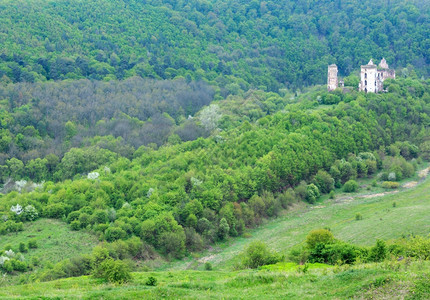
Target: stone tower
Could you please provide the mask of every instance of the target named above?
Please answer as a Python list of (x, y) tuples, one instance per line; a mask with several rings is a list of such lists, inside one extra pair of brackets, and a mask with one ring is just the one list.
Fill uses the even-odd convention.
[(338, 78), (337, 73), (338, 75), (338, 69), (336, 65), (334, 64), (328, 66), (328, 76), (327, 85), (328, 91), (332, 91), (336, 89), (338, 86)]
[(359, 89), (360, 91), (369, 92), (374, 92), (372, 93), (378, 92), (377, 87), (377, 66), (373, 63), (372, 58), (367, 65), (362, 65), (361, 68), (360, 84)]

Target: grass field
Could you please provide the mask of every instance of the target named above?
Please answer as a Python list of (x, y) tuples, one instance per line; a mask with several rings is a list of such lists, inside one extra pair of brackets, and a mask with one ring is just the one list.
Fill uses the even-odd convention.
[(72, 231), (67, 224), (58, 220), (50, 219), (40, 219), (34, 222), (28, 222), (24, 224), (25, 230), (21, 232), (9, 234), (0, 237), (0, 249), (11, 248), (5, 246), (11, 246), (14, 251), (18, 252), (18, 247), (21, 242), (27, 244), (30, 239), (37, 240), (38, 249), (30, 249), (25, 256), (29, 258), (37, 256), (44, 260), (55, 263), (64, 259), (69, 258), (82, 253), (90, 253), (92, 249), (98, 242), (97, 238), (93, 235), (82, 231)]
[[(80, 254), (90, 253), (94, 247), (98, 243), (98, 239), (92, 234), (82, 231), (72, 231), (67, 224), (58, 220), (50, 219), (40, 219), (36, 221), (24, 223), (24, 231), (16, 233), (0, 236), (0, 249), (11, 249), (18, 253), (18, 247), (21, 242), (27, 245), (28, 241), (32, 239), (36, 240), (38, 247), (35, 249), (30, 249), (24, 255), (26, 261), (31, 262), (34, 257), (38, 258), (40, 267), (49, 264), (53, 264), (62, 260), (76, 256)], [(0, 279), (0, 286), (11, 283), (10, 280), (18, 278), (9, 276), (7, 281), (6, 278)]]
[[(353, 298), (364, 299), (425, 299), (430, 296), (429, 270), (430, 262), (397, 262), (337, 267), (326, 269), (314, 269), (304, 273), (296, 270), (288, 271), (244, 271), (234, 272), (212, 271), (176, 271), (133, 273), (133, 282), (120, 286), (104, 283), (90, 277), (71, 278), (49, 282), (5, 287), (0, 290), (0, 299), (156, 299), (349, 299)], [(157, 278), (157, 286), (147, 286), (146, 283), (150, 276)]]
[[(172, 269), (203, 269), (203, 262), (209, 261), (218, 270), (230, 270), (239, 259), (239, 255), (249, 243), (255, 240), (262, 240), (272, 248), (285, 254), (294, 246), (303, 242), (306, 236), (311, 230), (319, 228), (330, 228), (336, 238), (359, 245), (373, 245), (377, 239), (389, 240), (411, 234), (420, 235), (428, 235), (430, 231), (430, 177), (416, 186), (408, 189), (404, 188), (397, 192), (389, 191), (385, 196), (379, 196), (382, 190), (378, 188), (368, 191), (364, 189), (355, 194), (348, 194), (338, 193), (334, 200), (326, 198), (316, 205), (311, 206), (303, 204), (299, 204), (279, 218), (270, 221), (256, 229), (250, 231), (250, 238), (240, 237), (223, 244), (219, 244), (199, 257), (191, 258), (164, 265), (159, 270)], [(361, 214), (363, 219), (358, 221), (354, 218), (357, 213)]]

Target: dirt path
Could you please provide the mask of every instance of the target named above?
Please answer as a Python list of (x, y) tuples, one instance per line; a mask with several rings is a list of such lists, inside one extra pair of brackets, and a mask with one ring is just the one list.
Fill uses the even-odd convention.
[(418, 175), (420, 178), (421, 179), (425, 178), (430, 172), (430, 167), (429, 166), (428, 168), (421, 170)]

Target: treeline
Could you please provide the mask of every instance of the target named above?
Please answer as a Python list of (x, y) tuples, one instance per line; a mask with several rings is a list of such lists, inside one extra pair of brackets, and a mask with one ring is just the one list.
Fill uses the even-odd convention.
[(325, 83), (327, 66), (336, 62), (342, 75), (347, 75), (372, 58), (379, 59), (384, 56), (392, 66), (400, 68), (409, 64), (416, 68), (419, 76), (429, 74), (429, 6), (427, 2), (397, 0), (377, 2), (368, 0), (328, 1), (290, 0), (280, 1), (204, 1), (200, 0), (186, 1), (154, 0), (144, 2), (132, 0), (112, 1), (100, 0), (83, 3), (79, 1), (3, 1), (1, 7), (0, 27), (5, 29), (0, 37), (2, 48), (0, 55), (0, 79), (3, 83), (86, 78), (100, 80), (122, 79), (137, 75), (144, 77), (163, 79), (184, 78), (191, 80), (204, 79), (212, 84), (220, 87), (222, 96), (253, 88), (258, 88), (273, 91), (286, 87), (295, 89), (302, 86)]
[[(15, 191), (1, 198), (0, 209), (5, 215), (4, 220), (15, 222), (25, 221), (25, 213), (18, 214), (10, 209), (18, 204), (22, 207), (33, 206), (40, 216), (63, 219), (75, 230), (85, 229), (95, 231), (103, 240), (114, 241), (136, 236), (166, 255), (181, 257), (188, 251), (196, 251), (215, 241), (239, 235), (247, 228), (259, 224), (263, 218), (276, 216), (281, 209), (296, 201), (315, 202), (321, 193), (328, 193), (335, 185), (340, 186), (358, 177), (366, 177), (383, 168), (388, 180), (398, 180), (413, 173), (416, 162), (411, 164), (405, 161), (419, 156), (428, 157), (430, 152), (429, 127), (430, 99), (428, 81), (399, 80), (388, 82), (390, 93), (372, 94), (354, 93), (348, 103), (343, 102), (328, 108), (318, 106), (318, 92), (311, 96), (312, 100), (288, 106), (286, 110), (262, 117), (255, 123), (244, 122), (240, 125), (231, 127), (228, 122), (235, 122), (233, 118), (221, 117), (218, 124), (230, 129), (216, 132), (209, 138), (161, 147), (157, 150), (142, 146), (133, 155), (133, 160), (121, 157), (87, 176), (76, 176), (75, 180), (58, 183), (46, 182), (38, 192), (19, 194)], [(218, 111), (210, 107), (204, 111), (209, 115)], [(219, 102), (219, 107), (228, 106), (229, 101)], [(305, 111), (300, 109), (306, 105), (313, 108)]]
[[(183, 80), (153, 80), (134, 77), (123, 81), (102, 82), (85, 80), (41, 83), (23, 83), (0, 86), (0, 120), (1, 124), (0, 135), (0, 182), (11, 176), (14, 180), (29, 179), (36, 181), (67, 178), (79, 173), (91, 171), (101, 164), (111, 162), (114, 153), (130, 158), (135, 150), (142, 145), (153, 144), (155, 148), (167, 142), (169, 136), (175, 132), (185, 140), (207, 135), (206, 130), (191, 120), (187, 122), (188, 126), (184, 129), (179, 127), (188, 117), (193, 115), (202, 107), (209, 104), (213, 100), (215, 92), (212, 87), (201, 81), (188, 83)], [(70, 167), (77, 170), (69, 176), (53, 176), (60, 161), (65, 165), (65, 171)], [(64, 161), (73, 156), (85, 156), (83, 163), (88, 165), (82, 169), (77, 160), (75, 164)], [(62, 156), (67, 152), (66, 158)], [(72, 148), (84, 148), (70, 150)]]
[[(355, 264), (388, 261), (392, 261), (400, 262), (404, 259), (406, 264), (412, 259), (425, 261), (430, 259), (430, 236), (410, 236), (388, 241), (378, 239), (373, 247), (358, 246), (336, 239), (331, 231), (327, 229), (317, 229), (311, 231), (307, 236), (305, 241), (291, 250), (289, 254), (286, 256), (271, 250), (268, 247), (264, 242), (258, 241), (252, 242), (238, 258), (240, 258), (241, 263), (236, 265), (239, 268), (259, 268), (269, 270), (276, 266), (275, 264), (285, 260), (291, 261), (304, 266), (297, 270), (306, 273), (309, 266), (308, 264), (319, 263), (334, 265)], [(400, 265), (395, 266), (391, 266), (399, 269)]]
[(374, 246), (370, 247), (362, 247), (350, 244), (337, 239), (333, 235), (330, 230), (324, 229), (312, 230), (308, 235), (304, 244), (291, 251), (289, 259), (300, 264), (307, 263), (324, 263), (334, 265), (349, 264), (353, 264), (357, 262), (381, 262), (385, 260), (395, 259), (399, 261), (410, 258), (422, 260), (430, 260), (430, 254), (429, 248), (430, 242), (430, 237), (414, 236), (389, 241), (377, 240)]

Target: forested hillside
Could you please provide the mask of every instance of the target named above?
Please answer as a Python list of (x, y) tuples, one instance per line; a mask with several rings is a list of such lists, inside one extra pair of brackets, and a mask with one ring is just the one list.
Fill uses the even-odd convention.
[(429, 74), (430, 37), (429, 3), (425, 1), (392, 0), (388, 1), (327, 1), (306, 0), (262, 1), (225, 0), (211, 1), (200, 0), (184, 1), (156, 0), (144, 1), (127, 0), (115, 1), (100, 0), (90, 1), (0, 0), (0, 79), (3, 83), (85, 78), (105, 80), (122, 79), (137, 75), (150, 78), (169, 79), (180, 77), (197, 80), (203, 79), (221, 88), (221, 95), (234, 94), (241, 90), (247, 91), (251, 87), (277, 92), (282, 87), (292, 88), (325, 83), (327, 65), (333, 63), (339, 65), (341, 75), (347, 75), (371, 58), (380, 59), (384, 56), (394, 68), (404, 68), (410, 64), (415, 67), (419, 76)]
[[(237, 97), (209, 106), (200, 113), (209, 117), (213, 131), (211, 137), (161, 147), (157, 150), (143, 146), (133, 153), (133, 160), (117, 156), (108, 150), (86, 157), (86, 149), (73, 149), (66, 154), (54, 171), (60, 179), (75, 176), (74, 180), (58, 183), (46, 182), (37, 192), (25, 193), (26, 186), (18, 186), (23, 194), (10, 193), (1, 198), (0, 209), (6, 217), (0, 227), (2, 233), (22, 230), (22, 221), (32, 221), (41, 216), (66, 220), (74, 230), (86, 229), (98, 234), (101, 239), (111, 241), (136, 236), (162, 253), (181, 258), (188, 251), (196, 251), (213, 242), (239, 235), (248, 227), (261, 223), (263, 218), (276, 216), (281, 210), (298, 201), (315, 202), (321, 194), (342, 186), (346, 190), (354, 186), (354, 179), (369, 176), (382, 171), (381, 180), (396, 181), (412, 176), (417, 164), (406, 161), (412, 159), (428, 159), (430, 155), (429, 127), (430, 101), (428, 81), (406, 79), (385, 82), (389, 92), (384, 94), (342, 93), (335, 95), (341, 103), (333, 106), (319, 106), (325, 94), (317, 92), (304, 95), (298, 103), (291, 104), (275, 94), (249, 93), (245, 99)], [(25, 171), (12, 158), (2, 169), (15, 179), (24, 178), (32, 169), (27, 165)], [(235, 102), (242, 116), (239, 120), (229, 109)], [(259, 115), (263, 116), (250, 123), (244, 119)], [(96, 172), (86, 174), (91, 166), (101, 168)], [(266, 107), (273, 108), (272, 114), (264, 116)]]
[[(318, 218), (308, 223), (306, 231), (310, 231), (324, 214), (331, 213), (330, 227), (346, 220), (336, 205), (357, 200), (351, 207), (357, 211), (355, 219), (348, 216), (348, 226), (365, 218), (368, 226), (378, 226), (387, 217), (422, 218), (415, 224), (425, 224), (427, 205), (416, 206), (428, 201), (423, 182), (430, 171), (430, 7), (429, 1), (409, 0), (322, 0), (245, 1), (241, 0), (117, 0), (0, 0), (0, 286), (86, 275), (116, 283), (131, 282), (130, 270), (150, 270), (152, 265), (197, 256), (216, 245), (251, 237), (251, 230), (279, 216), (295, 215), (299, 223), (282, 223), (286, 228), (307, 220), (300, 214), (334, 205), (313, 215)], [(395, 238), (391, 245), (381, 240), (369, 249), (369, 243), (357, 245), (335, 238), (329, 228), (311, 231), (305, 241), (298, 241), (305, 233), (296, 234), (295, 244), (302, 242), (297, 248), (288, 249), (290, 262), (300, 274), (308, 272), (309, 263), (333, 265), (333, 277), (338, 266), (366, 263), (391, 262), (382, 268), (373, 270), (374, 277), (395, 273), (400, 256), (406, 270), (414, 259), (414, 276), (428, 277), (428, 271), (419, 268), (419, 262), (430, 259), (429, 237), (400, 237), (404, 232), (413, 234), (408, 219), (384, 238)], [(397, 72), (396, 79), (384, 79), (384, 91), (378, 94), (358, 92), (358, 68), (372, 58), (379, 61), (383, 56)], [(283, 262), (287, 257), (268, 248), (264, 243), (256, 241), (240, 255), (242, 260), (235, 268), (253, 268)], [(326, 92), (327, 65), (336, 63), (347, 88)], [(398, 203), (391, 198), (366, 200), (363, 190), (379, 195), (392, 194), (421, 184), (416, 193), (399, 193)], [(157, 286), (156, 277), (144, 275), (146, 286)], [(415, 294), (416, 283), (408, 280), (408, 294)], [(430, 288), (422, 278), (424, 294), (430, 294)], [(161, 282), (165, 285), (174, 276), (169, 273)], [(259, 275), (244, 282), (267, 280)], [(277, 276), (266, 279), (274, 283), (283, 281)], [(356, 292), (333, 294), (352, 297)], [(202, 260), (208, 272), (213, 266)], [(423, 225), (418, 234), (429, 232)], [(242, 279), (234, 277), (243, 289)]]
[(164, 144), (172, 133), (176, 132), (184, 140), (193, 139), (207, 134), (204, 128), (196, 126), (192, 120), (188, 121), (188, 128), (185, 133), (177, 125), (184, 123), (187, 118), (212, 101), (214, 96), (214, 89), (202, 81), (187, 83), (183, 80), (174, 80), (159, 81), (134, 77), (127, 80), (105, 82), (84, 80), (40, 83), (28, 83), (10, 84), (0, 88), (0, 120), (2, 127), (0, 131), (0, 165), (4, 164), (7, 159), (15, 158), (26, 163), (34, 159), (48, 157), (53, 164), (65, 154), (72, 147), (78, 148), (93, 146), (104, 148), (129, 158), (139, 146), (151, 144), (158, 146)]

